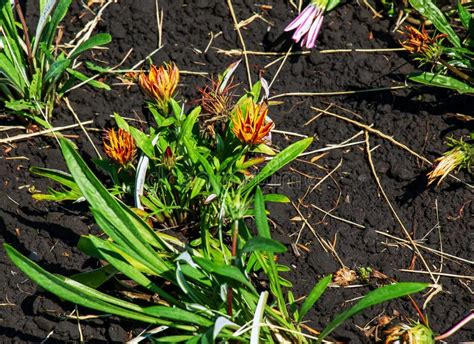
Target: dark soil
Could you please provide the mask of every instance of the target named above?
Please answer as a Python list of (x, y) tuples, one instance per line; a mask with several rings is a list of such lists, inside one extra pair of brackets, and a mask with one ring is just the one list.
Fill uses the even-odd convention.
[[(412, 249), (393, 245), (394, 241), (377, 234), (375, 230), (406, 238), (378, 189), (368, 163), (364, 144), (331, 151), (313, 165), (296, 163), (271, 179), (268, 190), (286, 193), (294, 202), (342, 161), (341, 166), (315, 190), (306, 197), (301, 211), (320, 237), (332, 243), (337, 235), (336, 252), (349, 268), (370, 267), (400, 281), (430, 281), (429, 276), (398, 271), (408, 268), (413, 257)], [(331, 102), (357, 113), (361, 118), (333, 107), (334, 111), (370, 124), (432, 160), (444, 151), (443, 140), (451, 135), (467, 134), (466, 123), (458, 122), (453, 115), (457, 113), (473, 115), (472, 98), (441, 90), (417, 88), (413, 89), (335, 97), (280, 98), (285, 102), (270, 109), (276, 128), (316, 137), (312, 150), (342, 142), (361, 130), (341, 120), (323, 116), (306, 126), (302, 125), (316, 114), (309, 106), (324, 108)], [(27, 169), (32, 166), (66, 169), (58, 148), (52, 138), (38, 137), (3, 147), (0, 168), (1, 187), (0, 204), (0, 243), (8, 242), (52, 272), (68, 275), (95, 267), (97, 263), (80, 253), (75, 247), (80, 235), (96, 231), (85, 205), (42, 203), (31, 200), (31, 187), (45, 192), (52, 183), (32, 176)], [(405, 53), (373, 53), (319, 54), (318, 49), (398, 47), (397, 40), (389, 33), (394, 24), (387, 20), (374, 19), (369, 10), (356, 4), (347, 4), (327, 15), (317, 49), (309, 55), (289, 58), (274, 84), (271, 93), (341, 91), (393, 86), (403, 83), (405, 74), (414, 68)], [(451, 254), (466, 259), (472, 258), (473, 199), (472, 188), (450, 179), (438, 188), (427, 188), (425, 176), (428, 166), (410, 154), (377, 137), (371, 135), (375, 167), (387, 194), (405, 225), (416, 239), (424, 238), (424, 244)], [(153, 57), (153, 62), (174, 61), (182, 70), (217, 73), (238, 58), (217, 53), (216, 48), (236, 50), (240, 45), (225, 1), (160, 1), (165, 13), (163, 35), (166, 46)], [(0, 249), (0, 342), (56, 342), (79, 341), (80, 334), (77, 320), (67, 318), (76, 308), (40, 290), (11, 264)], [(91, 58), (114, 65), (120, 62), (130, 48), (134, 50), (123, 66), (129, 68), (157, 47), (157, 35), (154, 0), (124, 0), (107, 8), (96, 30), (112, 33), (113, 41), (108, 50), (96, 51)], [(110, 117), (115, 111), (127, 117), (143, 118), (143, 98), (137, 87), (114, 86), (111, 92), (100, 92), (87, 88), (74, 91), (69, 97), (81, 120), (93, 119), (98, 128), (114, 125)], [(257, 19), (242, 31), (249, 51), (288, 51), (289, 37), (280, 33), (292, 15), (287, 0), (271, 1), (272, 10), (261, 10), (257, 1), (234, 1), (236, 14), (240, 21), (260, 12), (269, 23)], [(324, 251), (310, 230), (305, 227), (298, 242), (308, 247), (309, 252), (300, 249), (297, 257), (291, 249), (280, 260), (294, 269), (286, 276), (294, 283), (296, 297), (305, 296), (320, 277), (337, 271), (341, 266), (331, 254)], [(469, 280), (441, 277), (439, 281), (444, 289), (429, 302), (425, 311), (433, 328), (439, 332), (444, 331), (470, 311), (473, 299)], [(79, 321), (83, 339), (90, 342), (123, 342), (139, 334), (144, 325), (111, 317)], [(371, 281), (372, 287), (330, 289), (311, 312), (308, 325), (319, 329), (355, 299), (382, 281)], [(416, 311), (407, 299), (377, 307), (354, 318), (336, 332), (336, 336), (358, 342), (367, 341), (360, 329), (381, 312), (390, 316), (395, 312), (416, 319)], [(299, 215), (291, 205), (278, 205), (270, 208), (275, 227), (274, 235), (288, 245), (295, 242), (303, 222), (289, 220)], [(433, 270), (460, 275), (472, 275), (471, 266), (440, 258), (423, 251), (424, 256)], [(91, 15), (75, 1), (72, 12), (65, 21), (66, 37), (70, 36), (91, 19)], [(275, 57), (249, 56), (254, 79), (261, 73), (270, 81), (280, 64), (263, 69)], [(187, 99), (196, 98), (196, 86), (202, 86), (206, 80), (199, 76), (183, 75), (180, 93)], [(67, 132), (81, 136), (76, 142), (84, 157), (94, 157), (94, 151), (81, 132)], [(450, 338), (450, 342), (474, 340), (473, 326), (469, 325)], [(69, 111), (62, 106), (53, 124), (57, 126), (74, 123)], [(334, 219), (309, 206), (311, 203), (337, 216), (364, 225), (362, 229)], [(274, 134), (274, 145), (282, 149), (296, 138)], [(247, 80), (243, 63), (236, 75), (244, 87)], [(210, 32), (219, 33), (206, 53), (202, 53), (210, 41)], [(460, 173), (458, 178), (472, 184), (471, 176)], [(79, 308), (79, 315), (98, 314), (91, 310)], [(418, 258), (414, 270), (425, 270)], [(418, 294), (415, 299), (421, 308), (424, 299)], [(313, 177), (304, 179), (296, 170)], [(16, 124), (5, 118), (1, 124)], [(98, 143), (100, 136), (98, 132), (93, 138)]]

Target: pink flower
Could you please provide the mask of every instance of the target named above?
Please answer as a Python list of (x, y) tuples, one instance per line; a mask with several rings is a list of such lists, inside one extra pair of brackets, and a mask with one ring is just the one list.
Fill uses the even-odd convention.
[(323, 22), (325, 9), (327, 4), (327, 0), (312, 0), (308, 6), (283, 30), (287, 32), (295, 30), (292, 38), (296, 43), (300, 43), (301, 46), (310, 49), (316, 45), (316, 41)]

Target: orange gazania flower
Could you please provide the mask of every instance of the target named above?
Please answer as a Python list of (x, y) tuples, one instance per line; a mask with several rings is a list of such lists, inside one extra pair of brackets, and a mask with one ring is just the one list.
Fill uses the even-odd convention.
[(427, 57), (433, 57), (438, 54), (440, 49), (438, 44), (437, 44), (439, 40), (448, 36), (445, 34), (439, 34), (432, 38), (428, 34), (423, 25), (420, 31), (412, 26), (405, 26), (404, 31), (399, 32), (406, 38), (404, 41), (400, 42), (403, 48), (405, 48), (408, 52), (423, 55)]
[(116, 132), (113, 128), (106, 131), (103, 140), (104, 150), (107, 156), (112, 160), (122, 166), (126, 165), (134, 159), (136, 154), (136, 147), (135, 142), (132, 136), (127, 132), (121, 129)]
[(141, 73), (139, 77), (139, 84), (143, 91), (147, 93), (150, 97), (156, 101), (159, 108), (168, 114), (168, 105), (169, 101), (173, 96), (179, 82), (179, 70), (174, 63), (158, 67), (151, 65), (148, 75)]
[(245, 114), (243, 114), (240, 106), (238, 106), (232, 118), (232, 123), (233, 125), (232, 130), (236, 137), (243, 143), (251, 145), (256, 145), (264, 143), (266, 137), (270, 132), (274, 125), (274, 123), (270, 121), (266, 122), (266, 118), (268, 111), (268, 107), (266, 103), (258, 104), (251, 102), (245, 107)]

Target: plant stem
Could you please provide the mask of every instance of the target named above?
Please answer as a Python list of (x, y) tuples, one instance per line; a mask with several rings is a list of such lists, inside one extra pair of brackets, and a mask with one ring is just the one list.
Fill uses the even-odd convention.
[(24, 32), (25, 38), (25, 42), (27, 50), (28, 60), (31, 72), (33, 73), (34, 71), (33, 57), (32, 52), (27, 25), (24, 17), (23, 12), (19, 3), (19, 0), (15, 0), (14, 3), (16, 12), (17, 12), (19, 18)]
[(468, 316), (467, 316), (444, 333), (436, 337), (435, 340), (438, 341), (443, 340), (447, 338), (452, 335), (472, 320), (474, 319), (474, 311), (471, 311)]
[[(234, 220), (233, 226), (232, 241), (232, 249), (231, 254), (232, 252), (232, 257), (235, 258), (237, 251), (238, 230), (239, 224), (238, 220)], [(232, 305), (233, 299), (233, 291), (231, 287), (228, 288), (227, 299), (227, 314), (232, 317), (233, 311)]]
[(457, 68), (451, 65), (442, 59), (440, 57), (439, 62), (447, 68), (453, 73), (455, 74), (462, 79), (469, 82), (469, 83), (474, 84), (474, 79)]

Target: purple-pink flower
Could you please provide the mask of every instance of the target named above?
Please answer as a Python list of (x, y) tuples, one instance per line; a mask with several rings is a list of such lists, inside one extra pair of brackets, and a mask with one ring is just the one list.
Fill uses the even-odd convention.
[(287, 32), (290, 31), (295, 30), (292, 37), (295, 43), (300, 43), (301, 46), (310, 49), (314, 47), (323, 22), (325, 9), (327, 4), (327, 0), (312, 0), (304, 10), (283, 30)]

